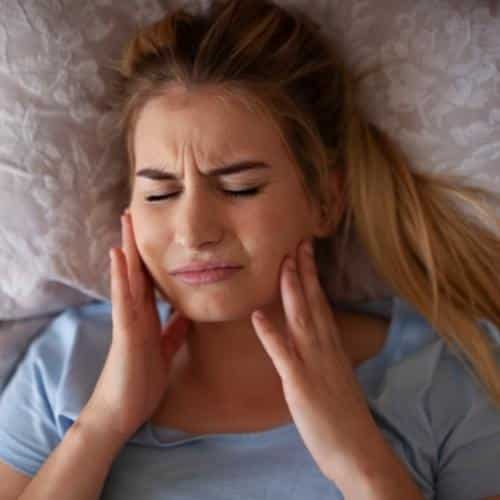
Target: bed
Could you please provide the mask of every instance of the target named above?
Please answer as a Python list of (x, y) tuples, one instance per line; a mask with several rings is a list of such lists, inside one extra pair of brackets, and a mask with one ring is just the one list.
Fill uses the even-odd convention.
[[(165, 10), (185, 3), (181, 1), (147, 0), (76, 2), (19, 0), (3, 4), (0, 30), (0, 269), (0, 392), (5, 385), (28, 346), (49, 321), (67, 307), (110, 299), (108, 249), (120, 243), (119, 216), (126, 202), (124, 192), (126, 178), (125, 157), (119, 138), (111, 134), (112, 111), (108, 107), (110, 62), (119, 55), (121, 47), (138, 26), (157, 20)], [(500, 191), (500, 9), (496, 1), (444, 0), (307, 0), (308, 10), (318, 23), (324, 24), (356, 72), (381, 63), (383, 68), (361, 82), (359, 99), (369, 118), (398, 140), (416, 169), (457, 171), (475, 183)], [(343, 255), (332, 240), (335, 258), (328, 266), (328, 294), (344, 301), (392, 296), (392, 290), (378, 277), (353, 232)], [(280, 0), (282, 4), (302, 3)]]

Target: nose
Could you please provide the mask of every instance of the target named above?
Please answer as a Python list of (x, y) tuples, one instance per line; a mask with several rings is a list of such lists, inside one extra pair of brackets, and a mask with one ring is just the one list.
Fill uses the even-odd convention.
[(224, 232), (223, 227), (223, 217), (220, 209), (218, 205), (217, 193), (209, 187), (199, 185), (190, 189), (186, 187), (180, 192), (176, 200), (175, 207), (174, 221), (175, 241), (178, 245), (187, 248), (197, 249), (221, 241)]

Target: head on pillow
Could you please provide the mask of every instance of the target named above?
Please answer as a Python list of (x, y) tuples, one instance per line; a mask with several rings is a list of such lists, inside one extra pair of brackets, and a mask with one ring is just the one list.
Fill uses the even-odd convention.
[[(450, 202), (450, 196), (470, 202), (471, 209), (481, 206), (481, 219), (499, 225), (495, 212), (480, 202), (480, 196), (491, 192), (466, 186), (458, 176), (412, 171), (402, 150), (383, 132), (363, 116), (355, 98), (356, 80), (318, 25), (298, 8), (281, 6), (267, 0), (213, 0), (206, 12), (192, 12), (186, 5), (138, 32), (124, 50), (117, 74), (115, 106), (120, 112), (119, 126), (124, 139), (129, 164), (129, 201), (139, 253), (162, 296), (192, 319), (216, 321), (229, 313), (239, 317), (276, 298), (279, 265), (285, 255), (293, 252), (301, 238), (314, 237), (321, 282), (322, 261), (329, 260), (330, 241), (347, 235), (352, 223), (380, 276), (402, 297), (411, 303), (439, 329), (455, 332), (459, 344), (475, 330), (479, 346), (484, 340), (473, 319), (479, 316), (500, 319), (498, 299), (471, 302), (470, 297), (485, 297), (498, 256), (498, 237), (485, 227), (465, 221), (462, 212)], [(241, 272), (211, 293), (187, 291), (170, 272), (193, 261), (214, 259), (242, 266)], [(493, 380), (493, 366), (485, 353), (473, 357), (484, 380)], [(215, 170), (245, 161), (254, 163), (253, 168), (230, 175), (213, 175)], [(471, 269), (470, 275), (456, 270)]]
[[(212, 4), (211, 21), (231, 17), (242, 26), (232, 28), (228, 39), (219, 46), (215, 36), (206, 39), (206, 48), (202, 50), (201, 41), (208, 34), (201, 17), (188, 14), (185, 8), (169, 15), (134, 38), (125, 51), (121, 67), (120, 109), (129, 162), (129, 203), (138, 249), (160, 295), (192, 318), (197, 318), (197, 311), (207, 309), (207, 296), (191, 289), (188, 302), (184, 288), (171, 273), (175, 269), (195, 261), (219, 261), (242, 266), (242, 272), (218, 291), (212, 307), (219, 311), (212, 319), (228, 314), (227, 306), (231, 303), (256, 307), (248, 298), (257, 297), (260, 305), (271, 302), (278, 293), (280, 263), (287, 254), (293, 254), (302, 238), (314, 237), (318, 261), (330, 260), (329, 239), (342, 218), (342, 174), (339, 136), (345, 123), (344, 110), (320, 118), (321, 108), (337, 108), (343, 92), (341, 62), (335, 58), (325, 61), (325, 40), (315, 33), (316, 24), (308, 18), (301, 18), (298, 39), (281, 55), (269, 58), (263, 55), (276, 51), (293, 32), (298, 12), (286, 11), (271, 4), (261, 3), (256, 13), (250, 1)], [(249, 32), (256, 27), (263, 28), (271, 21), (277, 24), (274, 43), (258, 37), (251, 41), (256, 46), (245, 49), (240, 29)], [(309, 50), (318, 54), (318, 67), (307, 70), (308, 55), (300, 52), (302, 44), (309, 44)], [(329, 86), (330, 90), (321, 94), (313, 87), (308, 96), (309, 79)], [(195, 61), (189, 43), (196, 43), (198, 54)], [(333, 80), (327, 74), (334, 69), (340, 77)], [(234, 171), (216, 174), (216, 170), (231, 167)], [(237, 57), (227, 66), (232, 51)], [(251, 311), (237, 310), (234, 315), (242, 315)], [(160, 80), (153, 75), (162, 72)], [(329, 131), (323, 138), (320, 131)], [(228, 53), (221, 57), (220, 49)]]

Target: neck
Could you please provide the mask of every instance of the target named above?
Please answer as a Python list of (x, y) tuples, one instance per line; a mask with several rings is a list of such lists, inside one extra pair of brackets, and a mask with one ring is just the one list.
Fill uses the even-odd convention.
[[(186, 337), (186, 342), (176, 356), (175, 361), (178, 366), (183, 385), (187, 384), (191, 388), (198, 388), (202, 394), (221, 404), (244, 405), (251, 401), (261, 401), (271, 399), (282, 393), (282, 382), (273, 361), (267, 353), (250, 319), (243, 321), (232, 321), (212, 323), (193, 323)], [(349, 315), (339, 311), (334, 315), (341, 334), (349, 328)], [(273, 316), (281, 326), (280, 331), (284, 331), (283, 323), (284, 317), (278, 312)]]

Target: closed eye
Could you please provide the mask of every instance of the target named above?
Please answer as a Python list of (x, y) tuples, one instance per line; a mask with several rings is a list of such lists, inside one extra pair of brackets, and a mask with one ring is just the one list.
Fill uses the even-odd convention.
[[(262, 187), (257, 187), (255, 188), (238, 191), (222, 190), (223, 193), (230, 197), (251, 196), (258, 194)], [(179, 193), (174, 193), (162, 195), (157, 195), (146, 197), (146, 201), (154, 203), (154, 202), (170, 198), (178, 194)]]

